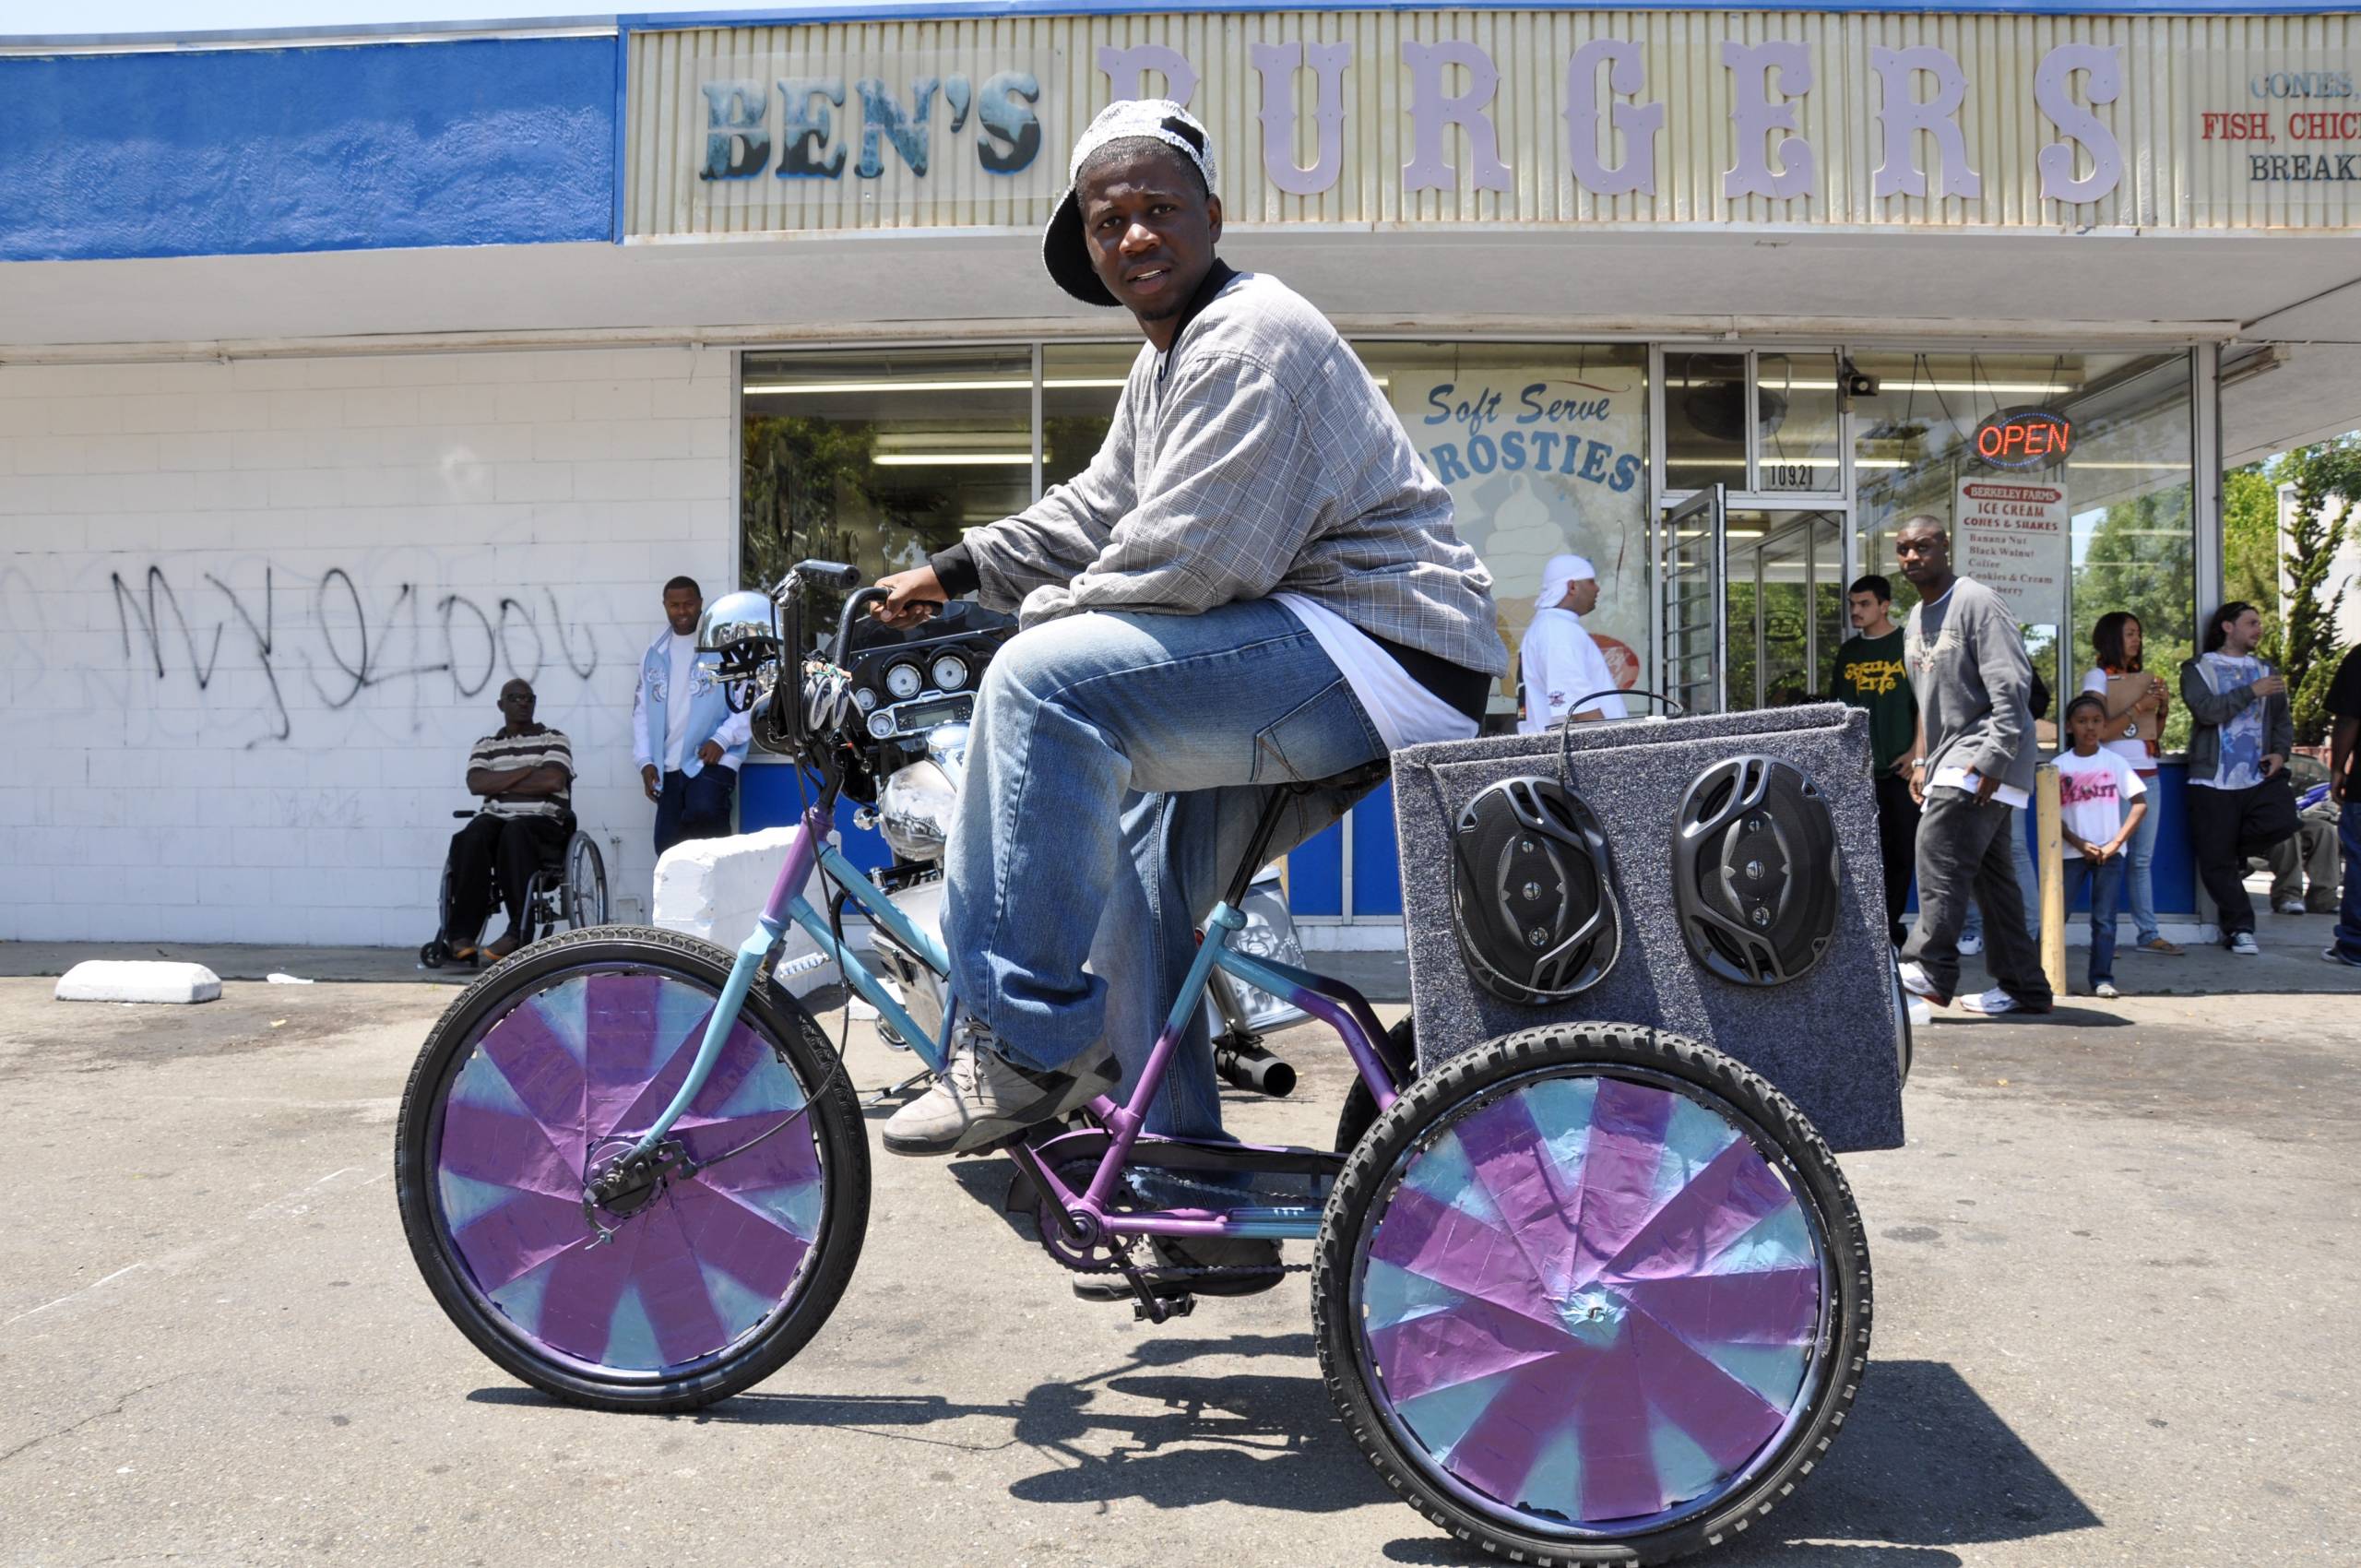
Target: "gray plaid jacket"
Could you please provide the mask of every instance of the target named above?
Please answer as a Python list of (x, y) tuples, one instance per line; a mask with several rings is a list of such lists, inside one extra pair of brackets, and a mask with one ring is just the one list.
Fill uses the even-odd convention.
[(1485, 568), (1453, 530), (1451, 495), (1424, 467), (1374, 382), (1323, 315), (1274, 278), (1241, 272), (1187, 326), (1169, 356), (1145, 344), (1132, 368), (1106, 440), (1087, 469), (1024, 512), (966, 536), (985, 605), (1020, 611), (1025, 625), (1083, 611), (1111, 610), (1190, 614), (1287, 589), (1322, 603), (1367, 634), (1498, 677), (1508, 666)]

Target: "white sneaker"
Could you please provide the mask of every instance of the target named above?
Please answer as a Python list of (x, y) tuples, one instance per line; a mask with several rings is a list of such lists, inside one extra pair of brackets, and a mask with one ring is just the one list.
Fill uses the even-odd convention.
[(2018, 1010), (2019, 1003), (2002, 988), (1996, 987), (1984, 992), (1961, 999), (1961, 1006), (1968, 1012), (1990, 1016), (1999, 1015)]
[(1933, 1015), (1932, 1010), (1924, 999), (1914, 996), (1908, 999), (1907, 1007), (1910, 1023), (1914, 1028), (1928, 1027), (1931, 1024)]
[(2241, 932), (2234, 934), (2229, 944), (2229, 952), (2235, 956), (2260, 956), (2260, 947), (2252, 932)]
[(963, 1021), (944, 1071), (928, 1090), (898, 1110), (885, 1123), (881, 1140), (890, 1152), (919, 1157), (967, 1152), (996, 1143), (1038, 1123), (1061, 1118), (1098, 1094), (1111, 1091), (1120, 1080), (1121, 1071), (1112, 1053), (1076, 1065), (1076, 1071), (1032, 1069), (1012, 1063), (997, 1048), (1000, 1042), (980, 1020), (971, 1016)]
[(1916, 961), (1902, 961), (1897, 970), (1900, 982), (1905, 992), (1936, 1005), (1948, 1006), (1952, 999), (1939, 991)]
[(1963, 935), (1958, 942), (1957, 950), (1961, 956), (1977, 956), (1984, 951), (1984, 944), (1980, 935)]
[(2094, 998), (2106, 1000), (2120, 1000), (2121, 993), (2111, 981), (2100, 981), (2093, 989), (2092, 994)]
[(2307, 906), (2301, 898), (2285, 898), (2273, 905), (2273, 909), (2276, 914), (2299, 916), (2308, 913)]

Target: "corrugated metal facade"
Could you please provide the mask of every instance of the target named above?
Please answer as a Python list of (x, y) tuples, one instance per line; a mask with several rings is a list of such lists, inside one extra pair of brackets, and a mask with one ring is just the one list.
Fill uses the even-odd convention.
[[(630, 38), (626, 233), (635, 238), (820, 230), (1034, 225), (1046, 220), (1075, 129), (1115, 93), (1097, 62), (1102, 46), (1161, 45), (1178, 51), (1201, 76), (1192, 105), (1215, 135), (1231, 222), (1452, 225), (1585, 223), (2320, 230), (2361, 226), (2361, 134), (2318, 143), (2292, 138), (2291, 112), (2361, 110), (2361, 97), (2294, 101), (2256, 97), (2248, 84), (2264, 71), (2355, 68), (2354, 17), (2080, 18), (1934, 15), (1444, 11), (1121, 17), (688, 30), (635, 33)], [(1958, 116), (1981, 196), (1872, 196), (1873, 172), (1884, 158), (1872, 49), (1943, 48), (1964, 72), (1969, 89)], [(1341, 177), (1323, 194), (1287, 195), (1264, 175), (1256, 44), (1348, 42)], [(844, 78), (844, 106), (826, 104), (846, 164), (836, 177), (706, 179), (709, 82), (758, 83), (769, 125), (779, 125), (779, 77)], [(1629, 99), (1598, 89), (1601, 116), (1616, 102), (1664, 105), (1654, 193), (1601, 196), (1578, 185), (1569, 160), (1567, 65), (1575, 49), (1594, 38), (1629, 41), (1643, 49), (1646, 87)], [(1819, 167), (1816, 196), (1724, 197), (1723, 174), (1735, 164), (1735, 74), (1722, 64), (1723, 43), (1796, 40), (1808, 49), (1813, 86), (1789, 103)], [(1446, 126), (1442, 155), (1460, 170), (1456, 191), (1406, 191), (1402, 171), (1412, 156), (1411, 81), (1402, 45), (1446, 40), (1475, 43), (1501, 73), (1489, 110), (1511, 188), (1475, 190), (1465, 137)], [(2124, 175), (2111, 194), (2085, 204), (2042, 198), (2037, 154), (2064, 136), (2035, 102), (2035, 70), (2051, 50), (2074, 42), (2118, 50), (2122, 89), (2112, 104), (2090, 105), (2086, 77), (2073, 94), (2121, 143)], [(908, 111), (919, 77), (966, 78), (972, 106), (957, 134), (950, 93), (938, 90), (928, 119), (929, 172), (921, 180), (882, 137), (879, 176), (859, 177), (863, 112), (856, 82), (874, 78)], [(988, 173), (975, 153), (983, 128), (972, 103), (993, 73), (1015, 70), (1038, 78), (1041, 151), (1020, 173)], [(2204, 112), (2270, 112), (2274, 141), (2202, 139)], [(2325, 154), (2343, 179), (2253, 179), (2255, 155)], [(1295, 73), (1297, 162), (1314, 162), (1315, 75)], [(1919, 134), (1919, 167), (1937, 172), (1932, 136)]]

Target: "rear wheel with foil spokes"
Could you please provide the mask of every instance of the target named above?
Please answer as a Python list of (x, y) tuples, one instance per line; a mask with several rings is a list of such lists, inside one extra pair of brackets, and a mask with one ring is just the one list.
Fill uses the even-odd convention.
[(1869, 1268), (1857, 1209), (1832, 1154), (1798, 1111), (1766, 1082), (1723, 1053), (1679, 1037), (1634, 1027), (1589, 1023), (1524, 1030), (1453, 1059), (1410, 1086), (1359, 1142), (1332, 1194), (1314, 1258), (1312, 1305), (1322, 1370), (1353, 1435), (1406, 1502), (1493, 1555), (1551, 1564), (1658, 1562), (1723, 1539), (1767, 1512), (1814, 1466), (1842, 1423), (1865, 1364), (1870, 1320)]
[(710, 1078), (660, 1146), (658, 1170), (625, 1194), (593, 1202), (589, 1183), (653, 1124), (683, 1082), (730, 968), (722, 949), (670, 932), (606, 926), (566, 934), (518, 955), (462, 993), (433, 1030), (411, 1075), (397, 1132), (397, 1190), (413, 1255), (439, 1303), (475, 1345), (509, 1372), (564, 1400), (602, 1408), (682, 1411), (725, 1397), (766, 1378), (800, 1349), (836, 1307), (859, 1253), (870, 1203), (869, 1157), (856, 1099), (817, 1024), (791, 997), (773, 987), (750, 994)]

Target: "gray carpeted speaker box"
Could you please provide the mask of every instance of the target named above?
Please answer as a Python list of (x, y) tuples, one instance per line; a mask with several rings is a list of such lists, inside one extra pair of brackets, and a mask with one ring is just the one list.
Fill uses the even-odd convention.
[[(1795, 1101), (1837, 1152), (1900, 1147), (1904, 1137), (1901, 1099), (1909, 1029), (1887, 934), (1866, 714), (1839, 705), (1824, 704), (1742, 714), (1572, 726), (1561, 772), (1560, 734), (1502, 736), (1413, 747), (1394, 754), (1394, 781), (1416, 1028), (1422, 1068), (1515, 1030), (1555, 1022), (1605, 1021), (1652, 1025), (1708, 1042), (1758, 1071)], [(1690, 783), (1712, 765), (1740, 754), (1768, 755), (1801, 768), (1824, 798), (1834, 818), (1841, 860), (1838, 917), (1830, 947), (1809, 971), (1778, 986), (1746, 986), (1717, 978), (1693, 958), (1680, 932), (1671, 892), (1674, 818)], [(1610, 843), (1624, 929), (1620, 956), (1595, 986), (1563, 1002), (1536, 1006), (1502, 1000), (1471, 980), (1454, 924), (1453, 832), (1461, 809), (1489, 784), (1524, 775), (1560, 778), (1592, 809)]]

